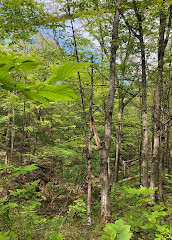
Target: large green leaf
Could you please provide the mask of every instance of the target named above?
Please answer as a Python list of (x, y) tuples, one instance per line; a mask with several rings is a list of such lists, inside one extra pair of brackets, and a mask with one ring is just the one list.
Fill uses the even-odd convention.
[(27, 62), (24, 62), (20, 64), (14, 66), (10, 68), (10, 71), (19, 71), (17, 70), (27, 71), (36, 69), (38, 66), (43, 64), (43, 62), (26, 61)]
[(37, 61), (36, 58), (30, 57), (26, 57), (22, 58), (24, 57), (20, 58), (22, 57), (18, 57), (15, 59), (16, 63), (22, 63), (29, 62), (33, 62)]
[(114, 224), (113, 223), (109, 223), (109, 225), (108, 223), (104, 229), (104, 231), (107, 235), (111, 236), (111, 235), (115, 228), (114, 229)]
[(56, 67), (55, 70), (51, 76), (45, 81), (47, 84), (51, 84), (56, 82), (60, 80), (68, 78), (72, 76), (77, 72), (89, 65), (91, 65), (92, 64), (87, 62), (83, 63), (73, 62), (68, 62), (70, 63), (66, 63), (62, 65)]
[(1, 71), (0, 74), (0, 81), (1, 87), (7, 90), (11, 90), (15, 89), (15, 82), (12, 81), (11, 77), (8, 73), (4, 72)]
[[(108, 223), (104, 229), (105, 233), (110, 236), (107, 239), (109, 238), (109, 240), (127, 240), (131, 239), (132, 233), (130, 231), (130, 227), (129, 225), (125, 225), (123, 220), (122, 219), (115, 221), (115, 224), (111, 223)], [(100, 239), (104, 240), (103, 239), (102, 236)]]
[(68, 87), (69, 86), (64, 85), (60, 85), (52, 86), (52, 84), (62, 79), (66, 79), (87, 66), (92, 63), (76, 63), (78, 62), (70, 63), (66, 63), (63, 65), (57, 67), (52, 75), (44, 83), (40, 83), (30, 86), (21, 82), (17, 83), (13, 82), (8, 72), (13, 71), (21, 70), (25, 71), (32, 70), (36, 68), (44, 62), (34, 61), (36, 60), (32, 58), (20, 58), (14, 55), (8, 56), (4, 55), (0, 55), (0, 72), (1, 70), (0, 79), (0, 83), (1, 87), (7, 90), (15, 90), (22, 93), (26, 98), (42, 103), (47, 106), (49, 105), (49, 101), (76, 101), (77, 97), (73, 90)]
[(14, 55), (6, 56), (8, 55), (0, 55), (0, 69), (7, 72), (10, 71), (19, 71), (17, 70), (27, 71), (35, 69), (40, 65), (41, 65), (45, 62), (37, 61), (33, 58), (29, 57), (25, 58), (21, 58), (20, 56)]
[(44, 97), (39, 95), (38, 93), (30, 91), (23, 91), (22, 94), (27, 98), (33, 100), (33, 101), (42, 103), (47, 106), (49, 106), (49, 102), (48, 99)]
[(114, 230), (111, 235), (111, 239), (109, 240), (117, 240), (117, 234), (116, 230)]
[(42, 88), (42, 87), (46, 85), (42, 82), (40, 82), (32, 86), (28, 86), (30, 87), (27, 89), (32, 90), (38, 90)]
[(0, 54), (0, 64), (11, 64), (14, 60), (16, 57), (15, 55), (8, 55)]
[(55, 101), (76, 101), (77, 99), (77, 97), (73, 90), (66, 85), (58, 85), (54, 86), (46, 86), (42, 88), (38, 92), (39, 95), (50, 100)]

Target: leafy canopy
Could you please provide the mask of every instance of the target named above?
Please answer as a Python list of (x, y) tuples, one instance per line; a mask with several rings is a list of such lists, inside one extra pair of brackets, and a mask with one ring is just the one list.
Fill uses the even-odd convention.
[[(66, 85), (61, 85), (61, 80), (71, 77), (72, 75), (91, 64), (89, 63), (67, 63), (63, 65), (56, 67), (54, 71), (50, 76), (45, 82), (40, 82), (31, 86), (27, 84), (20, 82), (17, 83), (12, 79), (11, 72), (21, 71), (28, 71), (36, 69), (39, 65), (43, 65), (43, 62), (37, 61), (33, 58), (19, 58), (15, 55), (8, 56), (0, 55), (0, 69), (1, 73), (0, 78), (0, 86), (7, 90), (13, 91), (17, 91), (23, 94), (26, 98), (42, 103), (48, 107), (50, 101), (76, 101), (77, 97), (73, 90)], [(56, 86), (51, 84), (56, 83)]]

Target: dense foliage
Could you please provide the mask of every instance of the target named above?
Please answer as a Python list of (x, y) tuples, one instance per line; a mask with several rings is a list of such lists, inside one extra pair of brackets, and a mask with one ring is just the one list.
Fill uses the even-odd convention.
[[(171, 114), (172, 78), (171, 57), (172, 45), (171, 38), (172, 0), (142, 1), (138, 0), (128, 1), (69, 0), (63, 1), (57, 0), (48, 4), (44, 1), (24, 0), (17, 1), (3, 0), (0, 5), (0, 96), (1, 100), (0, 113), (0, 239), (6, 240), (13, 239), (19, 240), (40, 239), (59, 239), (142, 240), (172, 240), (172, 200), (171, 196), (172, 170), (172, 145)], [(107, 187), (107, 199), (110, 209), (106, 216), (106, 205), (103, 201), (104, 187)], [(109, 150), (107, 140), (110, 131)], [(106, 156), (102, 158), (102, 151)]]

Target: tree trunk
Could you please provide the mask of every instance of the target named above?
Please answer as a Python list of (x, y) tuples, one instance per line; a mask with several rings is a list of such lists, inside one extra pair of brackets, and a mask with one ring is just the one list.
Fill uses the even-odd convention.
[(20, 155), (21, 159), (21, 163), (23, 160), (24, 147), (25, 143), (24, 145), (25, 141), (25, 136), (26, 138), (25, 134), (26, 120), (26, 103), (24, 99), (23, 106), (23, 122), (22, 133), (21, 148), (21, 157)]
[(11, 133), (11, 142), (10, 157), (12, 161), (14, 148), (15, 132), (15, 111), (13, 107), (12, 109), (12, 118)]
[(167, 134), (167, 139), (166, 154), (166, 160), (167, 168), (168, 170), (167, 170), (169, 174), (169, 168), (170, 152), (170, 143), (169, 145), (170, 137), (170, 129), (169, 122), (167, 126), (167, 131), (166, 136)]
[[(123, 89), (118, 88), (119, 99), (118, 112), (118, 122), (116, 128), (116, 151), (115, 158), (114, 175), (114, 182), (118, 182), (118, 178), (119, 164), (120, 160), (123, 167), (124, 169), (124, 165), (123, 162), (121, 158), (121, 140), (122, 124), (123, 112), (126, 105), (130, 102), (129, 100), (124, 103), (124, 100), (126, 93)], [(130, 41), (129, 39), (126, 49), (126, 54), (124, 60), (123, 60), (121, 56), (121, 64), (123, 65), (121, 73), (122, 79), (117, 83), (122, 87), (125, 79), (125, 74), (127, 63), (129, 56), (130, 45)], [(125, 176), (125, 171), (124, 174)]]
[[(86, 110), (84, 98), (84, 93), (81, 80), (80, 72), (78, 72), (78, 76), (80, 93), (81, 100), (82, 114), (84, 125), (85, 144), (86, 150), (87, 166), (88, 182), (88, 186), (87, 205), (87, 216), (88, 224), (91, 225), (91, 187), (92, 183), (91, 174), (91, 164), (92, 152), (91, 145), (92, 131), (92, 127), (91, 125), (90, 128), (90, 135), (88, 139), (87, 134), (87, 123)], [(71, 26), (72, 30), (74, 45), (74, 46), (76, 57), (77, 62), (79, 62), (79, 57), (78, 53), (77, 44), (73, 22), (71, 14), (70, 9), (69, 1), (67, 0), (68, 13), (70, 17)], [(92, 117), (93, 97), (93, 68), (92, 66), (91, 81), (91, 89), (90, 98), (89, 115), (90, 120), (91, 118), (90, 125), (92, 124)], [(93, 62), (93, 56), (92, 58), (92, 64)]]
[(116, 5), (113, 23), (112, 41), (111, 46), (110, 68), (109, 89), (109, 93), (108, 98), (107, 107), (105, 115), (105, 137), (103, 141), (101, 143), (101, 147), (99, 150), (100, 171), (101, 175), (101, 219), (103, 223), (105, 223), (109, 221), (111, 217), (110, 208), (110, 196), (109, 175), (109, 171), (108, 160), (111, 143), (111, 134), (112, 122), (112, 118), (114, 103), (115, 90), (116, 72), (116, 54), (118, 47), (118, 37), (119, 15), (119, 8), (121, 4), (121, 0), (116, 0)]
[[(92, 117), (93, 99), (93, 66), (92, 64), (91, 78), (91, 85), (90, 96), (89, 107), (89, 111), (90, 129), (90, 135), (88, 139), (88, 155), (87, 160), (88, 168), (87, 166), (88, 178), (88, 187), (87, 204), (87, 215), (88, 225), (91, 225), (91, 189), (92, 183), (91, 172), (91, 168), (92, 152), (91, 141), (93, 134), (92, 121)], [(93, 55), (92, 57), (92, 62), (93, 64)]]
[(109, 153), (106, 148), (105, 146), (105, 142), (104, 144), (103, 142), (102, 147), (99, 151), (100, 168), (101, 178), (101, 221), (104, 223), (106, 223), (110, 221), (111, 220), (110, 205), (110, 190), (109, 179), (110, 181), (109, 174), (108, 157)]
[(168, 174), (172, 174), (172, 137), (171, 135), (170, 142), (170, 147), (169, 156), (168, 169)]
[[(167, 124), (166, 137), (166, 151), (165, 155), (166, 155), (165, 159), (166, 159), (165, 165), (166, 165), (168, 170), (166, 171), (169, 171), (170, 159), (170, 131), (171, 125), (170, 127), (170, 122), (172, 119), (170, 121), (169, 120)], [(169, 88), (167, 92), (166, 98), (167, 108), (167, 112), (169, 115), (170, 111), (170, 92), (171, 88)], [(164, 167), (165, 169), (165, 166)]]
[(120, 155), (121, 145), (121, 123), (123, 115), (123, 101), (122, 103), (119, 99), (120, 103), (119, 101), (118, 116), (118, 123), (116, 127), (116, 153), (115, 162), (114, 177), (114, 182), (118, 182), (118, 177), (119, 165), (120, 157), (121, 153)]
[(142, 164), (142, 183), (144, 187), (148, 188), (148, 130), (147, 111), (147, 89), (146, 70), (146, 66), (145, 47), (143, 35), (142, 22), (142, 16), (138, 8), (137, 7), (136, 2), (137, 1), (133, 0), (134, 8), (136, 16), (138, 21), (139, 29), (139, 37), (138, 37), (140, 42), (141, 52), (142, 72), (142, 150), (141, 154)]
[[(162, 87), (162, 81), (163, 75), (162, 77), (163, 69), (163, 62), (164, 58), (165, 48), (168, 42), (169, 35), (169, 31), (171, 26), (172, 8), (172, 4), (169, 8), (169, 19), (167, 32), (165, 31), (166, 29), (166, 21), (167, 19), (166, 10), (164, 6), (165, 4), (165, 0), (163, 0), (162, 5), (160, 11), (160, 21), (159, 34), (158, 55), (158, 66), (157, 77), (155, 95), (155, 103), (154, 124), (154, 137), (153, 154), (152, 159), (151, 180), (150, 185), (151, 189), (152, 189), (159, 186), (159, 175), (161, 174), (160, 169), (161, 171), (160, 162), (160, 154), (161, 148), (160, 144), (161, 124), (160, 120), (161, 118), (161, 107)], [(151, 201), (154, 202), (157, 200), (157, 193), (153, 193), (155, 194), (151, 194)], [(165, 36), (166, 34), (166, 38), (165, 40)]]
[(5, 160), (5, 164), (9, 164), (9, 144), (10, 130), (10, 107), (8, 104), (8, 109), (7, 118), (8, 116), (7, 121), (7, 128), (6, 132), (5, 141), (6, 148), (5, 151), (6, 149)]
[(163, 124), (161, 129), (160, 146), (161, 150), (160, 148), (160, 154), (159, 169), (159, 180), (158, 178), (159, 182), (159, 200), (162, 202), (164, 200), (163, 197), (163, 187), (162, 178), (162, 174), (161, 174), (163, 170), (164, 159), (165, 155), (164, 156), (165, 150), (164, 152), (165, 144), (165, 124), (164, 126), (165, 120), (165, 113), (163, 108), (162, 117), (162, 122)]

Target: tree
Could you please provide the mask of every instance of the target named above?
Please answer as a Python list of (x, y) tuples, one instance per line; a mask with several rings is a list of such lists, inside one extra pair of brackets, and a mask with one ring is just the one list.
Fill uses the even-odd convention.
[(36, 33), (41, 26), (45, 26), (48, 19), (48, 14), (45, 13), (42, 5), (38, 4), (36, 1), (32, 0), (27, 1), (23, 0), (18, 0), (20, 1), (14, 0), (2, 0), (0, 6), (0, 14), (1, 12), (0, 22), (1, 30), (0, 39), (6, 42), (8, 38), (10, 43), (14, 43), (20, 39), (28, 41), (31, 40), (31, 36)]
[[(161, 187), (159, 189), (159, 195), (161, 201), (163, 197), (162, 192), (162, 182), (161, 178), (162, 170), (162, 159), (160, 158), (161, 144), (160, 138), (161, 136), (161, 110), (162, 90), (162, 86), (164, 61), (164, 57), (165, 51), (169, 38), (170, 31), (172, 18), (172, 5), (168, 6), (168, 11), (165, 6), (166, 2), (167, 1), (163, 0), (160, 2), (159, 9), (159, 16), (160, 20), (159, 27), (159, 31), (158, 52), (158, 61), (157, 78), (156, 82), (155, 99), (155, 103), (154, 124), (154, 129), (153, 136), (154, 136), (153, 147), (152, 165), (151, 174), (151, 181), (150, 185), (152, 189), (157, 186)], [(157, 198), (157, 197), (155, 193), (151, 195), (151, 200), (156, 202)], [(168, 23), (167, 20), (167, 16), (168, 18)]]
[[(133, 1), (133, 7), (134, 11), (137, 21), (138, 28), (136, 28), (133, 26), (131, 26), (127, 19), (124, 16), (122, 12), (121, 13), (125, 22), (129, 29), (133, 34), (139, 41), (140, 45), (141, 58), (142, 78), (142, 138), (141, 142), (142, 144), (141, 149), (142, 169), (142, 173), (143, 177), (142, 181), (143, 185), (144, 186), (148, 188), (148, 129), (147, 110), (147, 89), (146, 70), (146, 61), (145, 44), (144, 39), (143, 20), (144, 17), (140, 10), (138, 6), (138, 2), (134, 0)], [(139, 29), (138, 30), (139, 34), (135, 31), (135, 29)]]
[(121, 4), (121, 0), (117, 0), (116, 3), (114, 18), (113, 22), (112, 39), (111, 46), (110, 67), (109, 88), (109, 93), (108, 98), (107, 107), (105, 115), (105, 126), (104, 139), (101, 143), (99, 150), (100, 171), (101, 175), (101, 213), (102, 221), (107, 223), (110, 219), (110, 201), (109, 196), (110, 192), (109, 177), (110, 179), (109, 172), (109, 163), (108, 161), (111, 142), (112, 138), (111, 139), (112, 118), (114, 103), (115, 90), (116, 72), (116, 55), (118, 47), (118, 37), (119, 15), (119, 9)]

